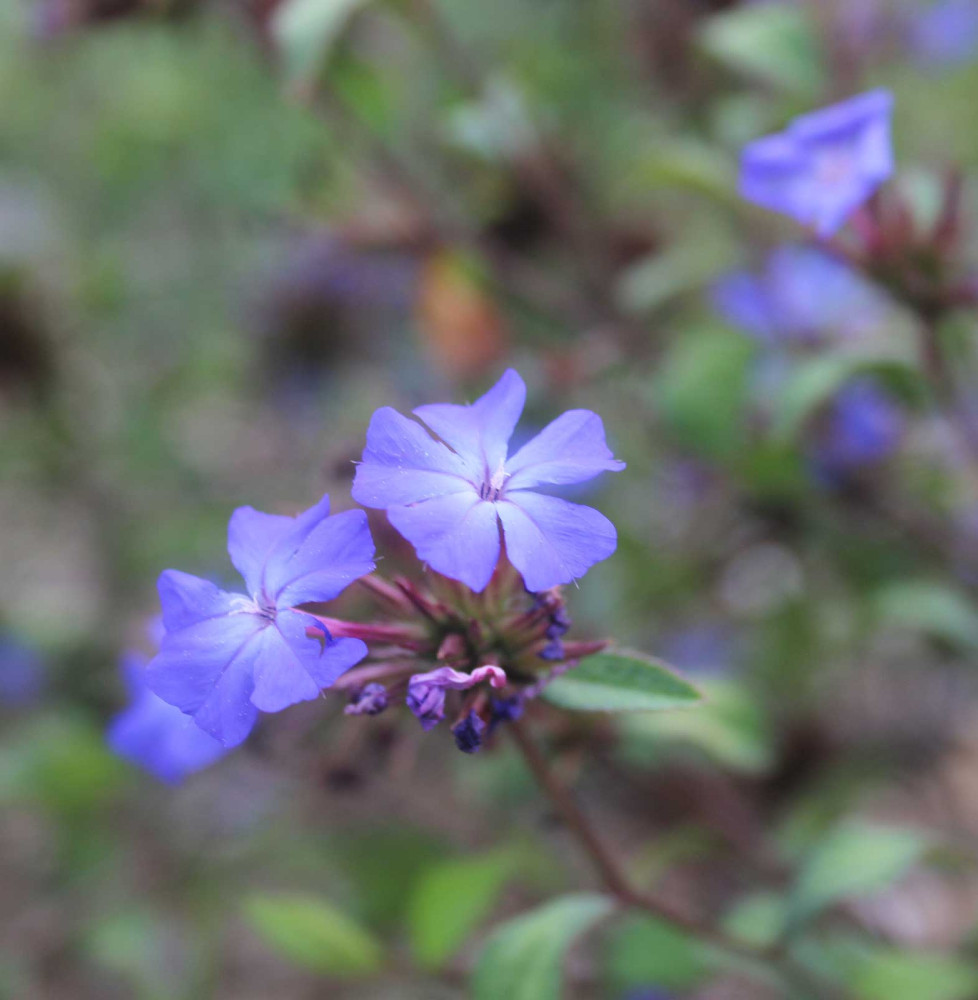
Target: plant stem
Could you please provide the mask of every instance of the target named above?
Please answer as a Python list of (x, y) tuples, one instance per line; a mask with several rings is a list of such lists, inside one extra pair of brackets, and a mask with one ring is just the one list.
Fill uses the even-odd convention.
[(775, 969), (781, 979), (800, 997), (811, 997), (820, 1000), (844, 1000), (847, 995), (833, 984), (823, 982), (793, 960), (781, 946), (765, 949), (758, 949), (742, 943), (676, 909), (673, 905), (637, 890), (595, 830), (571, 794), (556, 777), (544, 755), (530, 734), (524, 720), (512, 720), (507, 726), (530, 771), (593, 864), (608, 891), (626, 907), (643, 911), (668, 922), (700, 941), (755, 967), (762, 966)]

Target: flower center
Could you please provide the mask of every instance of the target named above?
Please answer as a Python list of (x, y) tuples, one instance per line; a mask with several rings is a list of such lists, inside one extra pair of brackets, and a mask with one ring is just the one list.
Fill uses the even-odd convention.
[(495, 472), (484, 481), (479, 488), (479, 495), (482, 500), (492, 502), (499, 500), (503, 492), (506, 475), (504, 467), (504, 463), (501, 462)]

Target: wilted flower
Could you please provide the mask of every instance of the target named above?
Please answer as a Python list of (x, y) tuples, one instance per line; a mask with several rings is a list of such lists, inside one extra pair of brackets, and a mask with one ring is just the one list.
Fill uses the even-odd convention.
[(470, 406), (443, 404), (421, 406), (413, 411), (438, 438), (434, 438), (422, 425), (385, 406), (374, 414), (367, 432), (367, 445), (352, 488), (353, 497), (365, 506), (385, 509), (393, 526), (415, 546), (418, 556), (434, 569), (480, 593), (488, 584), (500, 556), (500, 524), (508, 557), (530, 591), (541, 591), (582, 576), (590, 566), (615, 552), (616, 530), (608, 519), (594, 509), (535, 491), (538, 486), (581, 483), (607, 470), (618, 471), (625, 467), (608, 449), (600, 416), (584, 409), (565, 412), (508, 458), (508, 443), (525, 403), (526, 386), (516, 371), (508, 370), (491, 390)]
[(466, 690), (487, 681), (491, 687), (500, 688), (507, 684), (506, 672), (493, 664), (477, 668), (468, 674), (446, 667), (442, 667), (426, 673), (412, 676), (408, 683), (407, 702), (408, 706), (421, 723), (423, 729), (430, 730), (444, 718), (446, 690)]
[(890, 138), (891, 94), (884, 90), (874, 90), (794, 119), (785, 131), (755, 140), (743, 150), (741, 165), (740, 190), (744, 197), (760, 205), (791, 216), (825, 236), (833, 234), (857, 207), (864, 203), (892, 173), (893, 163)]
[(328, 495), (297, 518), (261, 513), (249, 507), (238, 508), (230, 518), (228, 548), (232, 562), (243, 576), (250, 596), (224, 592), (208, 581), (174, 570), (163, 571), (158, 584), (166, 632), (159, 653), (148, 666), (148, 686), (166, 701), (192, 716), (200, 727), (229, 747), (240, 743), (252, 729), (258, 710), (275, 713), (293, 704), (314, 698), (367, 654), (366, 644), (356, 637), (311, 639), (305, 630), (316, 621), (293, 606), (333, 599), (350, 583), (373, 569), (374, 548), (363, 511), (350, 511), (330, 517)]
[(146, 677), (147, 660), (138, 653), (128, 653), (122, 658), (121, 667), (130, 696), (130, 705), (111, 720), (106, 735), (109, 745), (116, 753), (149, 772), (162, 781), (173, 784), (180, 782), (188, 775), (209, 766), (228, 752), (222, 744), (197, 726), (192, 718), (161, 699), (148, 688)]

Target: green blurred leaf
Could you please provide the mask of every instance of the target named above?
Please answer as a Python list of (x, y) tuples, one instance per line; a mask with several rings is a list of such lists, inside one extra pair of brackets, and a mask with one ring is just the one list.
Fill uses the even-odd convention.
[(703, 329), (688, 331), (672, 345), (652, 383), (652, 399), (677, 437), (691, 448), (709, 457), (730, 458), (737, 453), (745, 437), (744, 416), (748, 379), (748, 369), (756, 348), (746, 337), (730, 331)]
[(906, 402), (915, 403), (921, 399), (922, 385), (919, 372), (903, 362), (855, 355), (826, 355), (800, 364), (785, 383), (776, 403), (773, 424), (773, 432), (776, 439), (785, 442), (795, 439), (802, 431), (807, 421), (823, 406), (851, 379), (858, 376), (872, 376)]
[(381, 946), (365, 929), (328, 903), (316, 897), (299, 894), (274, 894), (256, 893), (243, 902), (244, 914), (252, 927), (272, 949), (287, 959), (317, 972), (340, 976), (357, 976), (373, 973), (380, 968), (383, 958)]
[(322, 71), (333, 45), (355, 12), (366, 4), (367, 0), (286, 0), (276, 8), (271, 21), (271, 33), (280, 58), (286, 81), (292, 86), (303, 89), (311, 85)]
[(558, 1000), (561, 991), (562, 963), (565, 955), (575, 940), (611, 912), (615, 904), (609, 897), (592, 894), (576, 894), (562, 897), (505, 923), (494, 931), (484, 947), (475, 969), (472, 983), (474, 1000)]
[(732, 70), (801, 95), (816, 95), (821, 89), (824, 77), (824, 60), (813, 25), (803, 7), (774, 4), (757, 4), (714, 16), (706, 21), (699, 34), (699, 44), (705, 52)]
[(793, 923), (807, 919), (827, 906), (846, 898), (863, 895), (883, 889), (897, 880), (920, 858), (929, 845), (920, 833), (907, 829), (898, 829), (860, 822), (841, 824), (830, 832), (813, 850), (803, 864), (789, 904), (789, 916)]
[(865, 1000), (972, 1000), (978, 993), (978, 967), (974, 962), (948, 955), (911, 953), (903, 951), (879, 949), (864, 957), (850, 975), (850, 981), (857, 995)]
[(412, 951), (419, 964), (429, 968), (438, 968), (453, 956), (469, 935), (490, 912), (505, 883), (517, 869), (518, 857), (512, 850), (503, 850), (480, 856), (450, 859), (431, 866), (422, 873), (408, 905), (407, 926)]
[(688, 707), (701, 701), (703, 697), (698, 690), (659, 661), (641, 654), (627, 651), (607, 651), (585, 657), (565, 675), (555, 680), (545, 688), (543, 698), (563, 708), (586, 711), (624, 712), (629, 711), (652, 711)]
[(655, 987), (671, 990), (687, 990), (695, 987), (709, 974), (714, 957), (713, 952), (665, 922), (654, 917), (634, 915), (623, 919), (609, 934), (606, 960), (609, 976), (617, 992), (639, 987)]
[(889, 584), (877, 592), (875, 599), (876, 613), (881, 620), (904, 628), (918, 629), (960, 647), (978, 650), (978, 611), (967, 597), (954, 587), (937, 580), (908, 580)]
[(781, 935), (786, 924), (787, 910), (786, 900), (780, 894), (765, 892), (758, 892), (741, 899), (736, 905), (724, 918), (723, 927), (727, 933), (757, 948), (764, 948), (773, 945)]

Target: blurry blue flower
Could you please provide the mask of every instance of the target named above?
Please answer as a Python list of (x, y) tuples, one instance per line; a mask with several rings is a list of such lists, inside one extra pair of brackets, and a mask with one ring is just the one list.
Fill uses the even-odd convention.
[(109, 745), (116, 753), (151, 773), (162, 781), (173, 784), (180, 782), (188, 775), (210, 765), (228, 752), (223, 745), (196, 725), (193, 719), (157, 696), (147, 686), (146, 676), (147, 660), (139, 654), (130, 652), (123, 657), (121, 665), (130, 695), (130, 705), (113, 718), (109, 725), (106, 736)]
[(785, 131), (755, 140), (743, 150), (741, 165), (740, 190), (744, 197), (760, 205), (791, 216), (823, 236), (831, 235), (840, 227), (853, 210), (865, 202), (891, 174), (893, 167), (890, 137), (891, 94), (884, 90), (874, 90), (794, 119)]
[(827, 334), (854, 332), (878, 321), (884, 308), (883, 298), (850, 267), (831, 255), (811, 247), (785, 246), (774, 251), (769, 257), (763, 272), (756, 274), (745, 271), (734, 272), (720, 279), (712, 288), (712, 299), (717, 310), (727, 320), (758, 339), (770, 343), (781, 340), (812, 342)]
[(0, 643), (0, 704), (16, 707), (26, 706), (36, 701), (42, 692), (46, 681), (46, 668), (43, 660), (36, 650), (12, 638), (1, 638)]
[(150, 689), (196, 719), (198, 725), (228, 747), (240, 743), (252, 729), (258, 710), (275, 713), (297, 702), (312, 699), (367, 654), (365, 644), (356, 638), (310, 639), (305, 630), (317, 620), (293, 608), (299, 604), (332, 600), (350, 583), (373, 569), (374, 548), (363, 511), (350, 511), (329, 517), (329, 499), (326, 495), (318, 504), (295, 518), (261, 513), (249, 507), (238, 508), (229, 520), (229, 557), (244, 579), (251, 597), (222, 591), (209, 581), (174, 570), (163, 571), (158, 584), (166, 632), (159, 652), (148, 667)]
[(891, 399), (869, 379), (857, 379), (846, 385), (833, 400), (814, 454), (817, 470), (831, 480), (862, 467), (871, 466), (889, 457), (898, 447), (905, 428), (905, 418), (901, 411)]
[(485, 588), (499, 559), (501, 522), (509, 558), (530, 591), (541, 591), (582, 576), (590, 566), (614, 553), (617, 533), (610, 521), (594, 509), (536, 492), (536, 486), (581, 483), (606, 470), (617, 471), (625, 467), (608, 450), (601, 418), (589, 410), (572, 410), (564, 413), (508, 458), (508, 443), (524, 406), (526, 387), (517, 373), (509, 369), (491, 390), (470, 406), (443, 404), (421, 406), (413, 411), (439, 438), (433, 438), (423, 427), (386, 406), (375, 413), (368, 428), (366, 448), (352, 488), (353, 497), (365, 506), (385, 509), (393, 526), (415, 546), (418, 556), (440, 573), (464, 583), (477, 593)]
[(457, 748), (464, 753), (471, 754), (476, 753), (481, 748), (483, 735), (486, 729), (486, 724), (474, 710), (470, 710), (465, 718), (452, 727), (452, 731)]
[(426, 673), (414, 675), (409, 680), (406, 702), (409, 708), (419, 720), (424, 730), (428, 731), (438, 724), (444, 717), (445, 698), (447, 689), (464, 690), (486, 681), (494, 688), (502, 688), (508, 681), (505, 673), (499, 666), (488, 665), (477, 668), (470, 675), (445, 666)]
[(921, 66), (930, 68), (972, 61), (978, 49), (978, 0), (940, 0), (924, 10), (914, 14), (910, 26), (910, 47), (917, 61)]

